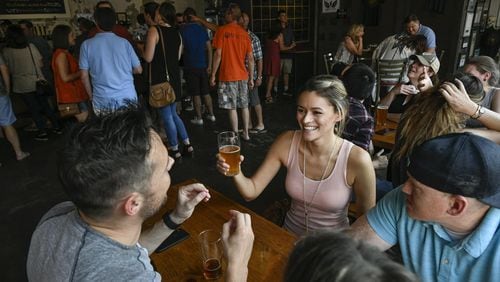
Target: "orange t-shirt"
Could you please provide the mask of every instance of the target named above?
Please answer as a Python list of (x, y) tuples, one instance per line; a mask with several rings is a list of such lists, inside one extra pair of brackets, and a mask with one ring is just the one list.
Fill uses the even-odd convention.
[(88, 97), (81, 79), (77, 79), (69, 82), (64, 82), (62, 78), (56, 65), (56, 58), (61, 54), (66, 56), (69, 64), (69, 72), (72, 73), (79, 71), (79, 67), (77, 62), (73, 56), (66, 50), (62, 49), (55, 49), (52, 59), (52, 67), (54, 74), (54, 79), (58, 103), (76, 103), (88, 100)]
[(248, 75), (245, 63), (246, 54), (252, 53), (251, 41), (247, 31), (246, 31), (239, 25), (233, 22), (218, 28), (213, 39), (213, 48), (222, 49), (221, 61), (219, 71), (219, 81), (233, 81), (248, 80)]

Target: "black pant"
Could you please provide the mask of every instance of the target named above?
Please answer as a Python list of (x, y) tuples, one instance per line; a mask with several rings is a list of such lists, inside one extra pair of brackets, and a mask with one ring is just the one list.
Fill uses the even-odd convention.
[(59, 128), (60, 126), (57, 116), (54, 111), (50, 106), (47, 100), (47, 96), (38, 95), (34, 92), (30, 92), (26, 93), (20, 93), (22, 99), (30, 111), (33, 119), (38, 129), (45, 132), (46, 126), (45, 120), (42, 113), (50, 120), (54, 128)]

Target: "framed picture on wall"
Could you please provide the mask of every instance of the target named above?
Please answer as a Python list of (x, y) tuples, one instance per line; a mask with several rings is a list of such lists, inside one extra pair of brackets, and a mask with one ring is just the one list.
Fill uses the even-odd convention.
[(474, 12), (476, 3), (476, 0), (470, 0), (468, 1), (467, 10), (469, 12)]
[(476, 26), (480, 25), (482, 17), (483, 5), (483, 3), (478, 3), (475, 12), (473, 25)]
[(471, 30), (472, 26), (472, 23), (474, 15), (473, 13), (468, 12), (466, 18), (462, 37), (469, 37), (470, 35)]
[(22, 0), (24, 1), (16, 0), (0, 0), (0, 19), (24, 19), (59, 18), (70, 18), (70, 9), (68, 4), (68, 0)]
[(466, 37), (462, 39), (462, 49), (466, 49), (468, 46), (469, 42), (469, 38), (467, 37)]

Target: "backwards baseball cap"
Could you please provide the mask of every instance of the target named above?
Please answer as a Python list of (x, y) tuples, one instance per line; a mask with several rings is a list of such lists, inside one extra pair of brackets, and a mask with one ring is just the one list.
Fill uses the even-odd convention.
[(410, 164), (408, 168), (408, 173), (418, 181), (432, 188), (443, 192), (477, 199), (482, 202), (493, 207), (500, 208), (500, 146), (490, 140), (468, 133), (454, 133), (437, 137), (429, 140), (414, 149), (410, 157)]
[(440, 66), (440, 62), (435, 53), (431, 53), (425, 52), (420, 55), (411, 55), (410, 58), (412, 60), (418, 60), (422, 65), (426, 66), (431, 67), (435, 74), (437, 74), (439, 70)]

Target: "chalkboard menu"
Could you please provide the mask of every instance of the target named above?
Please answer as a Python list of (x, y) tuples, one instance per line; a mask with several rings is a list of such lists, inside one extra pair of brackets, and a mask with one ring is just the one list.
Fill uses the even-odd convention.
[(0, 18), (17, 18), (36, 17), (43, 18), (57, 16), (69, 16), (69, 8), (67, 4), (67, 0), (0, 0)]

